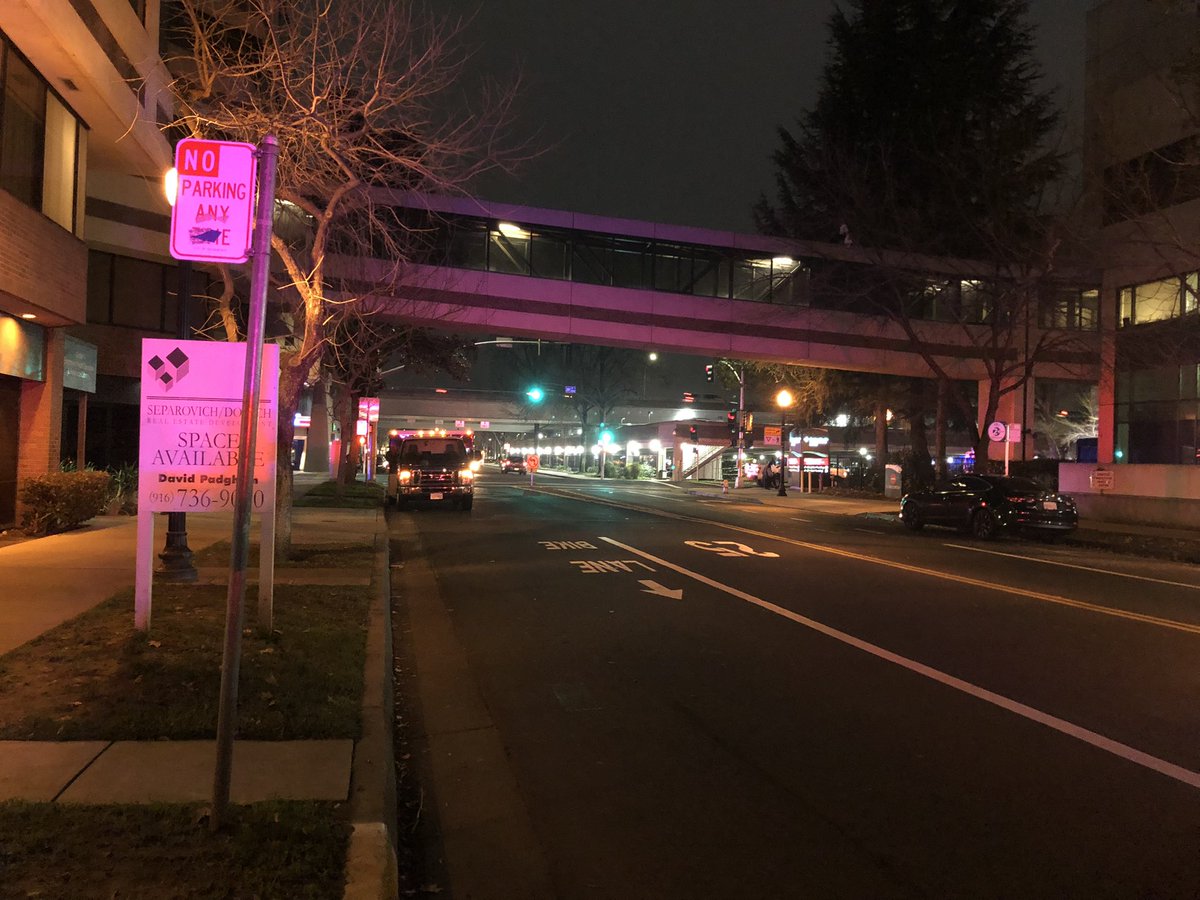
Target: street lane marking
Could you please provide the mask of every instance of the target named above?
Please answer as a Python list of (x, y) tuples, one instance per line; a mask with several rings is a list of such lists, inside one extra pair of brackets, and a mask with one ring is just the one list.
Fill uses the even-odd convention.
[(682, 600), (683, 594), (683, 589), (670, 589), (655, 581), (646, 579), (638, 582), (645, 587), (643, 591), (671, 599)]
[(1018, 554), (1004, 552), (966, 545), (947, 543), (943, 546), (993, 555), (1031, 561), (1063, 567), (1145, 581), (1170, 586), (1176, 586), (1193, 590), (1200, 590), (1200, 585), (1185, 583), (1126, 573), (1113, 570), (1101, 569), (1085, 566)]
[(898, 654), (760, 598), (608, 537), (600, 536), (601, 540), (716, 589), (902, 668), (1052, 729), (1114, 755), (1200, 790), (1200, 774), (1164, 760), (1065, 720)]
[[(558, 497), (602, 504), (651, 515), (707, 525), (713, 527), (766, 538), (817, 552), (838, 556), (997, 592), (1162, 627), (1200, 636), (1200, 625), (1193, 624), (1075, 600), (1069, 598), (920, 567), (878, 557), (795, 539), (708, 519), (619, 503), (615, 501), (583, 497), (542, 490), (537, 492)], [(814, 527), (814, 531), (834, 532)]]
[(877, 535), (883, 533), (877, 529), (871, 529), (856, 527), (855, 526), (852, 530), (864, 533), (872, 534)]
[(799, 517), (794, 517), (788, 517), (794, 521), (804, 522), (806, 523), (811, 521), (810, 519)]

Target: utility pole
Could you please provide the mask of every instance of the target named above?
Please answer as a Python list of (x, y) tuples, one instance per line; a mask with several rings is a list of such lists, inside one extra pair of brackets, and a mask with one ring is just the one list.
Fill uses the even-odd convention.
[(735, 489), (741, 488), (742, 484), (743, 469), (744, 465), (745, 437), (745, 370), (744, 365), (736, 368), (726, 359), (719, 360), (733, 373), (738, 382), (739, 388), (738, 413), (737, 421), (739, 432), (739, 439), (737, 445), (737, 466), (735, 478)]

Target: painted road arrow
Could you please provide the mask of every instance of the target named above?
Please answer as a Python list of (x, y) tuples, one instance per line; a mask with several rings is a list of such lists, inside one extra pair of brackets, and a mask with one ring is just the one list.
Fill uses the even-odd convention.
[(683, 593), (683, 589), (670, 589), (652, 580), (639, 580), (639, 583), (645, 587), (644, 593), (646, 592), (676, 600), (682, 600)]

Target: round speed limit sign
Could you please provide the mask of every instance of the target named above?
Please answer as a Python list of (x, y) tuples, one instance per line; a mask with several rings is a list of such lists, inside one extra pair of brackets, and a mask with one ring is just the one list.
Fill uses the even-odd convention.
[(1006, 440), (1007, 436), (1007, 424), (1000, 421), (994, 421), (988, 426), (987, 433), (990, 440), (994, 442), (998, 442)]

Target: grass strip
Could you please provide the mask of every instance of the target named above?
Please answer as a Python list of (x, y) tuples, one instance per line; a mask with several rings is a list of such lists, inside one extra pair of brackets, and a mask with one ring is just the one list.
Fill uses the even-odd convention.
[[(227, 589), (222, 586), (156, 585), (151, 633), (144, 635), (133, 630), (133, 591), (125, 590), (91, 610), (0, 657), (0, 739), (39, 740), (102, 740), (209, 739), (215, 737)], [(361, 726), (361, 704), (369, 588), (277, 585), (275, 591), (275, 633), (266, 638), (257, 634), (254, 596), (247, 597), (239, 692), (238, 738), (266, 740), (358, 738)]]
[[(374, 558), (374, 550), (370, 544), (348, 542), (341, 544), (323, 544), (293, 545), (287, 560), (276, 560), (277, 567), (302, 568), (356, 568), (370, 572)], [(193, 553), (193, 564), (198, 567), (228, 567), (230, 563), (231, 545), (230, 540), (221, 540)], [(260, 543), (252, 542), (250, 546), (249, 567), (258, 567), (260, 560)]]
[(385, 492), (384, 486), (375, 482), (365, 482), (355, 481), (342, 487), (340, 496), (338, 483), (332, 480), (316, 485), (294, 500), (293, 507), (342, 508), (352, 508), (357, 509), (383, 506)]
[(0, 894), (6, 897), (87, 898), (143, 898), (147, 900), (207, 900), (211, 898), (328, 898), (341, 897), (349, 832), (344, 807), (331, 803), (280, 801), (230, 808), (227, 826), (219, 833), (211, 834), (196, 805), (136, 805), (84, 806), (16, 802), (0, 803)]

